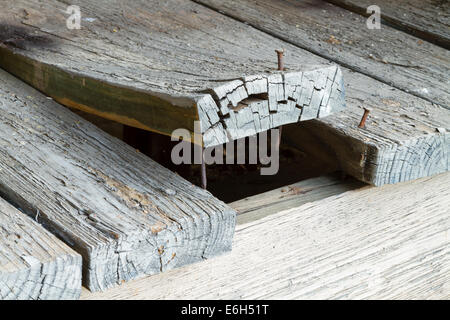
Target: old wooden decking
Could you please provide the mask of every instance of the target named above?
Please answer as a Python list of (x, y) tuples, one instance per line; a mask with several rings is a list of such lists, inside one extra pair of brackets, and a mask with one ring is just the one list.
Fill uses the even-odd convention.
[(450, 299), (450, 248), (449, 244), (450, 216), (450, 173), (401, 184), (381, 187), (366, 187), (332, 196), (324, 200), (309, 203), (254, 221), (241, 224), (237, 226), (233, 252), (213, 260), (185, 267), (141, 280), (131, 282), (104, 293), (93, 294), (84, 289), (81, 299), (309, 299)]
[[(369, 30), (362, 15), (365, 5), (355, 1), (184, 0), (134, 2), (77, 0), (84, 18), (81, 31), (65, 29), (65, 4), (60, 1), (0, 0), (0, 66), (59, 102), (130, 125), (167, 134), (179, 126), (194, 132), (193, 120), (201, 120), (204, 145), (213, 145), (238, 137), (220, 130), (249, 125), (254, 132), (313, 117), (321, 118), (283, 128), (285, 141), (329, 162), (329, 166), (380, 188), (362, 186), (361, 182), (326, 177), (305, 181), (226, 205), (205, 191), (196, 187), (82, 119), (4, 71), (0, 71), (0, 195), (31, 216), (14, 233), (1, 231), (22, 212), (0, 200), (0, 233), (6, 237), (0, 239), (0, 298), (75, 298), (79, 293), (79, 257), (66, 244), (83, 256), (83, 283), (92, 291), (103, 290), (118, 283), (151, 274), (164, 273), (131, 282), (102, 293), (83, 292), (82, 299), (135, 298), (450, 298), (449, 208), (450, 100), (449, 82), (450, 60), (445, 4), (435, 5), (432, 1), (410, 2), (411, 16), (405, 15), (403, 7), (381, 0), (370, 3), (380, 5), (385, 23), (380, 30)], [(48, 246), (20, 251), (24, 242), (13, 237), (30, 238), (44, 240)], [(277, 72), (274, 49), (286, 48), (286, 72)], [(364, 128), (357, 128), (365, 106), (373, 108)], [(184, 266), (229, 251), (233, 240), (234, 251), (215, 260)], [(285, 90), (296, 87), (308, 94), (294, 98)], [(253, 110), (253, 101), (268, 108), (268, 114)], [(61, 263), (76, 271), (70, 276), (59, 271)], [(27, 280), (34, 285), (19, 291), (10, 287), (20, 287)], [(235, 211), (240, 212), (234, 241)], [(344, 83), (347, 108), (342, 105)], [(50, 237), (42, 225), (60, 238)], [(261, 118), (270, 118), (263, 129)], [(271, 95), (271, 83), (279, 94)]]
[(231, 244), (235, 226), (235, 212), (229, 207), (206, 191), (193, 185), (116, 138), (112, 137), (62, 106), (49, 99), (16, 78), (0, 69), (0, 195), (19, 207), (32, 217), (39, 216), (39, 221), (80, 254), (83, 258), (83, 284), (93, 291), (102, 290), (134, 278), (167, 270), (182, 265), (211, 257), (231, 250)]
[[(82, 21), (83, 29), (76, 31), (65, 28), (67, 18), (63, 13), (68, 5), (56, 0), (46, 1), (21, 0), (4, 2), (0, 16), (4, 24), (0, 26), (2, 40), (0, 66), (37, 88), (61, 103), (133, 126), (170, 135), (176, 129), (181, 128), (202, 134), (204, 146), (214, 146), (286, 124), (326, 116), (345, 107), (342, 72), (325, 61), (317, 61), (316, 65), (298, 58), (289, 65), (289, 70), (278, 72), (275, 50), (283, 47), (283, 43), (241, 24), (237, 25), (230, 19), (189, 1), (174, 0), (166, 2), (159, 1), (131, 2), (101, 0), (93, 2), (86, 0), (75, 2), (82, 8), (83, 16), (92, 18), (92, 22)], [(200, 128), (195, 131), (194, 120), (200, 121)], [(258, 50), (262, 47), (270, 47), (270, 50)]]
[[(63, 4), (57, 1), (43, 3), (31, 0), (5, 2), (2, 12), (3, 38), (1, 66), (62, 103), (134, 126), (170, 134), (173, 129), (183, 127), (194, 133), (193, 120), (200, 119), (204, 145), (214, 145), (280, 125), (327, 115), (342, 108), (341, 79), (328, 74), (330, 70), (321, 68), (306, 77), (294, 73), (292, 77), (293, 88), (299, 84), (303, 96), (292, 98), (285, 94), (277, 95), (285, 80), (275, 73), (275, 49), (284, 48), (287, 52), (285, 64), (289, 71), (305, 70), (305, 66), (342, 64), (345, 81), (347, 109), (320, 120), (297, 126), (296, 136), (313, 136), (324, 147), (318, 152), (328, 151), (337, 156), (337, 167), (360, 180), (376, 185), (406, 181), (447, 171), (448, 138), (448, 109), (449, 91), (448, 80), (450, 55), (447, 50), (385, 25), (381, 30), (367, 30), (365, 18), (320, 0), (288, 1), (226, 1), (204, 0), (196, 2), (174, 0), (166, 2), (124, 3), (113, 1), (102, 7), (102, 2), (77, 1), (91, 22), (82, 21), (84, 28), (75, 31), (64, 28)], [(256, 78), (249, 76), (273, 72), (273, 80), (262, 78), (257, 82), (273, 81), (273, 95), (250, 85)], [(372, 114), (365, 129), (357, 128), (364, 107), (373, 107)], [(248, 84), (245, 91), (241, 80), (219, 84), (218, 80), (240, 79)], [(213, 95), (198, 95), (206, 89)], [(268, 105), (271, 100), (277, 101), (273, 107)], [(301, 148), (310, 148), (312, 144), (306, 143)], [(333, 29), (328, 28), (333, 20)]]
[[(254, 1), (250, 0), (238, 1), (201, 0), (197, 1), (277, 38), (282, 39), (307, 55), (311, 52), (316, 54), (312, 59), (319, 60), (326, 58), (345, 66), (343, 70), (346, 86), (347, 109), (322, 120), (309, 122), (294, 129), (288, 136), (294, 136), (295, 143), (302, 148), (328, 159), (337, 159), (337, 166), (358, 179), (379, 186), (384, 184), (405, 181), (447, 171), (449, 167), (448, 155), (450, 148), (449, 132), (450, 120), (449, 87), (450, 51), (428, 43), (418, 43), (418, 39), (384, 25), (381, 30), (367, 30), (366, 19), (321, 0), (289, 1), (273, 0)], [(357, 127), (365, 107), (372, 107), (371, 117), (364, 130)]]
[(38, 213), (35, 221), (18, 210), (4, 200), (0, 198), (0, 300), (11, 299), (30, 299), (34, 300), (55, 299), (78, 299), (81, 293), (81, 256), (60, 241), (53, 235), (38, 224)]

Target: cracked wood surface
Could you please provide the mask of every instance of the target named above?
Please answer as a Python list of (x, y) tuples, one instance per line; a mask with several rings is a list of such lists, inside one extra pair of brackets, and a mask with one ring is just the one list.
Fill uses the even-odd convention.
[(447, 49), (450, 49), (450, 2), (447, 0), (395, 0), (397, 1), (383, 0), (327, 0), (327, 1), (343, 7), (363, 15), (367, 15), (367, 8), (371, 5), (378, 5), (381, 10), (381, 16), (383, 20), (394, 27), (414, 35), (423, 39), (437, 44)]
[(68, 299), (78, 299), (81, 293), (81, 281), (82, 265), (81, 256), (67, 246), (32, 219), (21, 212), (0, 197), (0, 300), (45, 300)]
[(436, 176), (399, 184), (394, 186), (388, 185), (378, 188), (366, 187), (336, 195), (237, 226), (233, 251), (228, 255), (206, 262), (185, 267), (162, 274), (131, 282), (103, 293), (92, 294), (84, 289), (81, 299), (291, 299), (450, 299), (450, 248), (449, 243), (450, 221), (449, 211), (450, 201), (450, 172)]
[[(365, 182), (379, 186), (385, 184), (406, 181), (447, 171), (450, 167), (450, 111), (436, 104), (400, 90), (357, 72), (342, 67), (346, 85), (346, 110), (323, 119), (308, 121), (301, 124), (286, 126), (282, 136), (302, 149), (324, 157), (349, 174)], [(369, 35), (367, 30), (355, 28), (355, 22), (348, 24), (349, 13), (342, 9), (323, 2), (309, 0), (305, 1), (259, 1), (203, 0), (198, 1), (276, 37), (287, 41), (292, 45), (288, 51), (294, 48), (295, 54), (286, 58), (286, 65), (296, 60), (295, 55), (302, 52), (305, 60), (318, 62), (324, 60), (300, 48), (305, 47), (314, 52), (319, 46), (340, 57), (339, 49), (325, 41), (320, 42), (314, 35), (322, 37), (328, 23), (325, 17), (333, 17), (334, 22), (353, 35), (368, 37), (370, 41), (360, 40), (366, 45), (356, 50), (351, 59), (345, 58), (351, 69), (358, 64), (358, 55), (367, 56), (371, 51), (363, 49), (376, 40)], [(424, 79), (410, 68), (403, 68), (410, 73), (401, 72), (401, 66), (385, 65), (371, 59), (365, 59), (364, 63), (373, 73), (382, 65), (386, 82), (390, 78), (404, 81), (407, 76), (412, 78), (415, 86), (424, 81), (433, 84), (436, 100), (440, 98), (448, 104), (448, 71), (444, 77), (440, 71), (435, 74), (444, 82), (440, 85), (430, 78)], [(402, 48), (396, 47), (396, 55), (407, 55), (422, 52), (420, 56), (432, 70), (447, 70), (449, 65), (441, 62), (448, 61), (448, 52), (440, 55), (440, 59), (411, 47), (413, 41), (409, 35), (401, 35)], [(370, 107), (374, 110), (370, 114), (364, 129), (357, 128), (363, 112), (363, 107)], [(398, 39), (398, 31), (384, 29), (376, 30), (390, 39)], [(442, 48), (423, 43), (434, 52), (442, 52)], [(361, 18), (353, 14), (352, 18), (362, 24)], [(343, 48), (350, 48), (349, 44), (343, 44)], [(335, 9), (323, 12), (327, 7)], [(309, 20), (313, 21), (309, 24), (301, 22)], [(398, 46), (395, 42), (389, 46)]]
[(241, 80), (237, 80), (218, 86), (211, 90), (211, 94), (198, 101), (200, 121), (202, 125), (203, 142), (206, 147), (222, 144), (287, 124), (296, 122), (325, 117), (345, 107), (345, 89), (341, 70), (334, 66), (311, 71), (274, 74), (270, 75), (246, 76)]
[(343, 80), (339, 69), (325, 61), (318, 65), (314, 65), (298, 57), (296, 64), (291, 63), (287, 72), (278, 72), (274, 50), (284, 47), (283, 42), (270, 37), (192, 2), (177, 0), (165, 1), (97, 1), (79, 0), (70, 3), (81, 7), (81, 30), (66, 29), (67, 5), (64, 1), (19, 0), (14, 2), (1, 0), (0, 24), (0, 66), (65, 105), (121, 122), (125, 124), (169, 135), (176, 129), (183, 128), (195, 133), (194, 121), (199, 120), (204, 146), (218, 145), (243, 136), (247, 136), (288, 123), (323, 117), (344, 108)]
[[(450, 109), (450, 51), (422, 40), (383, 24), (381, 29), (369, 30), (366, 25), (367, 18), (321, 0), (246, 0), (242, 1), (228, 0), (198, 0), (197, 2), (205, 4), (248, 23), (285, 41), (289, 42), (353, 70), (367, 75), (395, 87)], [(367, 0), (367, 2), (375, 5), (376, 1)], [(398, 2), (390, 1), (396, 5), (400, 6)], [(441, 29), (448, 29), (442, 25)]]
[(235, 226), (235, 211), (214, 197), (210, 193), (191, 184), (119, 140), (108, 135), (96, 127), (0, 69), (0, 194), (33, 217), (39, 212), (39, 222), (83, 256), (83, 284), (93, 291), (105, 289), (119, 283), (145, 275), (157, 273), (214, 256), (230, 250)]
[[(111, 92), (118, 94), (113, 100), (101, 100), (102, 107), (113, 108), (122, 105), (119, 109), (132, 113), (143, 109), (143, 101), (152, 103), (147, 95), (134, 99), (136, 91), (124, 88), (132, 81), (134, 88), (145, 90), (155, 82), (169, 87), (192, 84), (193, 79), (219, 74), (225, 79), (235, 79), (237, 70), (241, 73), (250, 74), (275, 69), (274, 48), (284, 47), (287, 51), (286, 64), (288, 71), (302, 69), (301, 65), (326, 65), (330, 62), (292, 44), (275, 38), (292, 37), (289, 42), (293, 43), (302, 38), (296, 27), (277, 15), (264, 14), (264, 6), (256, 6), (252, 10), (261, 10), (257, 20), (265, 25), (265, 33), (199, 5), (189, 2), (169, 1), (154, 7), (150, 12), (132, 11), (141, 19), (126, 19), (128, 6), (117, 14), (117, 19), (103, 21), (93, 13), (102, 11), (88, 9), (97, 4), (86, 4), (89, 13), (99, 26), (86, 20), (85, 27), (73, 35), (68, 30), (57, 27), (65, 13), (55, 13), (56, 22), (40, 13), (40, 6), (47, 7), (42, 3), (15, 1), (14, 8), (33, 3), (37, 8), (10, 15), (5, 21), (18, 20), (22, 24), (34, 25), (38, 29), (43, 23), (48, 27), (24, 43), (24, 47), (44, 59), (50, 50), (55, 63), (69, 64), (78, 47), (90, 43), (93, 48), (84, 50), (82, 56), (87, 64), (100, 76), (99, 70), (103, 68), (108, 71), (103, 76), (113, 78), (115, 82), (124, 86), (121, 91), (105, 84), (99, 87), (100, 92), (108, 92), (104, 97), (109, 97)], [(449, 148), (448, 131), (450, 124), (448, 111), (361, 74), (343, 68), (346, 85), (347, 110), (317, 121), (303, 122), (311, 129), (317, 129), (312, 143), (321, 145), (321, 153), (328, 152), (335, 157), (339, 167), (361, 180), (378, 185), (408, 180), (449, 170), (448, 152)], [(130, 63), (158, 61), (160, 55), (164, 55), (168, 64), (160, 78), (143, 78), (127, 80), (118, 76)], [(46, 43), (41, 32), (58, 34), (62, 37), (73, 36), (75, 41), (69, 41), (64, 52), (56, 54), (54, 49), (42, 50), (32, 46), (36, 41)], [(36, 81), (35, 86), (46, 81), (54, 91), (63, 88), (69, 93), (77, 92), (77, 88), (93, 83), (85, 77), (78, 78), (79, 84), (71, 87), (59, 79), (50, 80), (47, 72), (37, 72), (45, 81)], [(107, 28), (109, 42), (129, 43), (124, 47), (109, 51), (110, 46), (99, 45), (89, 39), (90, 29)], [(365, 129), (357, 129), (362, 112), (362, 106), (372, 106), (374, 110)], [(136, 42), (123, 40), (142, 30), (143, 23), (149, 31), (143, 35), (147, 47), (141, 48)], [(199, 75), (180, 74), (175, 71), (193, 66), (200, 67)], [(185, 122), (179, 126), (187, 128), (193, 124), (187, 115), (176, 112), (172, 115)], [(0, 45), (1, 57), (9, 61), (20, 54), (8, 55), (12, 49)], [(115, 29), (114, 23), (125, 20), (133, 22), (128, 30)], [(141, 65), (143, 72), (151, 72), (150, 67), (162, 69), (162, 63)], [(242, 108), (244, 126), (250, 117), (249, 108)], [(27, 70), (33, 63), (19, 63), (15, 70)], [(174, 52), (166, 49), (175, 44), (184, 50)], [(96, 100), (97, 94), (89, 94), (79, 98)], [(312, 136), (312, 131), (299, 126), (305, 136)], [(230, 10), (222, 0), (220, 7), (231, 15)], [(111, 59), (109, 55), (127, 57), (123, 60)], [(247, 11), (240, 7), (239, 15), (247, 16)], [(157, 119), (149, 114), (147, 118), (140, 114), (139, 119)], [(410, 161), (411, 156), (421, 161), (418, 165)], [(189, 49), (195, 43), (198, 48), (193, 54)], [(53, 7), (62, 9), (62, 4), (56, 2)], [(128, 5), (147, 5), (132, 1)], [(269, 31), (274, 24), (281, 26)], [(7, 2), (4, 7), (11, 6), (13, 2)], [(178, 29), (177, 38), (172, 34)], [(218, 40), (211, 43), (211, 36)], [(210, 131), (212, 136), (221, 136)], [(162, 121), (173, 117), (168, 115)], [(309, 142), (304, 148), (311, 147)], [(147, 58), (142, 58), (143, 51)], [(163, 106), (159, 99), (158, 106)]]

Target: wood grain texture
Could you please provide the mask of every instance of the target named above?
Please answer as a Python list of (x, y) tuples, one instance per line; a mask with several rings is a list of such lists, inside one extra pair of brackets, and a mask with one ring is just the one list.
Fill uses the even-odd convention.
[[(222, 11), (259, 29), (353, 70), (442, 106), (450, 108), (450, 84), (449, 80), (450, 68), (450, 51), (432, 44), (421, 41), (415, 37), (404, 33), (385, 25), (380, 29), (369, 30), (366, 25), (366, 18), (321, 0), (264, 0), (260, 1), (250, 0), (239, 1), (233, 0), (198, 0), (200, 2)], [(367, 3), (375, 4), (377, 2), (368, 0)], [(392, 2), (399, 6), (398, 2)]]
[(450, 299), (450, 248), (449, 243), (450, 221), (450, 173), (392, 186), (388, 185), (378, 188), (366, 187), (313, 202), (237, 227), (234, 248), (230, 254), (208, 262), (189, 266), (129, 283), (104, 293), (92, 294), (86, 291), (82, 292), (82, 299), (195, 299)]
[[(344, 68), (343, 72), (346, 83), (346, 95), (347, 109), (324, 119), (314, 120), (297, 125), (292, 125), (293, 130), (284, 130), (283, 137), (304, 150), (321, 154), (335, 162), (344, 171), (362, 181), (379, 186), (385, 184), (406, 181), (447, 171), (450, 167), (449, 155), (450, 151), (450, 111), (433, 103), (392, 87), (363, 74)], [(334, 54), (345, 58), (350, 66), (363, 63), (374, 72), (380, 67), (387, 82), (387, 77), (404, 81), (409, 76), (416, 87), (421, 81), (412, 73), (402, 72), (399, 67), (384, 65), (367, 58), (360, 59), (371, 52), (363, 47), (372, 47), (368, 41), (362, 46), (352, 54), (349, 43), (343, 47), (347, 49), (346, 55), (340, 55), (339, 50), (325, 41), (316, 41), (318, 37), (323, 38), (329, 20), (324, 21), (316, 17), (334, 16), (333, 23), (345, 25), (343, 36), (348, 33), (376, 41), (368, 32), (354, 26), (353, 22), (349, 23), (347, 11), (336, 7), (332, 10), (325, 10), (331, 5), (323, 2), (313, 1), (257, 1), (227, 1), (201, 0), (211, 7), (276, 37), (296, 46), (295, 52), (303, 51), (305, 58), (310, 56), (300, 48), (306, 47), (313, 52), (315, 48), (322, 47)], [(443, 83), (436, 86), (435, 96), (448, 97), (448, 76), (446, 71)], [(373, 109), (364, 129), (359, 129), (358, 125), (364, 112), (362, 107), (369, 107)], [(402, 54), (409, 55), (408, 51), (419, 52), (406, 45), (406, 49), (397, 47), (397, 55)], [(436, 59), (427, 63), (435, 69), (447, 69)], [(406, 34), (396, 38), (399, 42), (412, 43)], [(390, 36), (385, 27), (381, 32), (385, 32), (389, 39), (399, 32), (392, 30)], [(448, 51), (441, 58), (448, 62)], [(288, 57), (287, 65), (296, 58)], [(313, 56), (316, 61), (322, 61), (318, 56)], [(389, 45), (398, 46), (395, 42), (390, 41)], [(353, 15), (356, 20), (361, 22), (361, 18)], [(347, 18), (341, 20), (340, 14)], [(336, 12), (342, 11), (337, 17)], [(301, 12), (309, 13), (310, 17)]]
[(326, 0), (330, 2), (363, 15), (367, 15), (367, 8), (371, 5), (378, 5), (381, 10), (381, 15), (383, 20), (390, 25), (403, 31), (407, 32), (423, 39), (437, 44), (447, 49), (450, 49), (450, 34), (449, 30), (450, 24), (450, 3), (446, 0), (400, 0), (396, 1), (382, 0)]
[(0, 194), (34, 217), (39, 212), (40, 222), (83, 256), (83, 284), (92, 290), (102, 290), (116, 284), (147, 274), (153, 274), (214, 256), (230, 250), (235, 226), (235, 211), (214, 197), (208, 192), (193, 185), (116, 138), (110, 136), (60, 105), (52, 101), (4, 71), (0, 71)]
[(82, 262), (81, 256), (67, 246), (46, 230), (35, 221), (18, 210), (0, 197), (0, 300), (45, 300), (78, 299), (81, 293), (81, 284)]
[[(120, 11), (117, 15), (117, 19), (86, 23), (82, 29), (75, 32), (58, 27), (65, 16), (61, 13), (55, 13), (56, 22), (39, 12), (49, 10), (46, 3), (24, 2), (7, 2), (5, 6), (19, 11), (4, 20), (18, 19), (21, 24), (33, 25), (40, 36), (28, 37), (28, 41), (15, 43), (45, 60), (49, 50), (54, 65), (66, 65), (68, 61), (74, 61), (73, 53), (82, 50), (83, 61), (89, 65), (83, 72), (75, 64), (70, 71), (74, 76), (87, 71), (98, 79), (102, 77), (128, 90), (121, 91), (105, 82), (98, 90), (110, 92), (104, 96), (114, 98), (100, 101), (96, 98), (99, 94), (90, 80), (84, 76), (78, 77), (79, 83), (72, 88), (58, 78), (49, 82), (48, 71), (39, 72), (41, 66), (30, 67), (33, 63), (24, 59), (16, 70), (34, 69), (42, 78), (37, 77), (34, 86), (48, 82), (50, 88), (65, 88), (67, 94), (77, 92), (76, 88), (92, 84), (92, 94), (81, 95), (80, 99), (93, 99), (104, 108), (115, 106), (116, 110), (136, 110), (136, 119), (146, 119), (139, 111), (147, 109), (142, 103), (153, 103), (149, 97), (144, 95), (136, 100), (129, 90), (135, 94), (136, 89), (158, 88), (154, 79), (161, 80), (166, 87), (194, 86), (195, 79), (210, 79), (211, 75), (222, 74), (223, 79), (234, 79), (238, 75), (259, 73), (276, 68), (273, 48), (286, 48), (286, 67), (290, 70), (302, 70), (305, 65), (328, 65), (328, 61), (300, 48), (296, 42), (301, 36), (296, 27), (279, 16), (261, 13), (257, 18), (268, 27), (263, 32), (199, 5), (190, 2), (168, 1), (162, 7), (154, 6), (140, 18), (132, 18), (140, 10)], [(304, 132), (305, 136), (314, 135), (313, 145), (320, 145), (322, 150), (331, 152), (341, 168), (357, 178), (376, 185), (399, 182), (445, 171), (449, 169), (449, 115), (446, 110), (358, 73), (343, 68), (343, 75), (346, 80), (347, 110), (330, 116), (324, 121), (313, 121), (306, 126), (317, 126), (317, 132)], [(104, 35), (109, 42), (123, 44), (129, 35), (137, 33), (142, 38), (140, 42), (131, 42), (121, 49), (113, 50), (102, 41), (102, 46), (92, 42), (89, 34), (99, 28), (109, 30), (110, 34)], [(54, 49), (42, 50), (42, 43), (46, 43), (45, 37), (49, 32), (61, 38), (74, 37), (64, 51)], [(138, 63), (139, 69), (149, 75), (155, 67), (154, 76), (163, 71), (163, 77), (135, 78), (136, 71), (130, 79), (117, 76), (132, 63)], [(370, 106), (374, 108), (365, 130), (356, 129), (363, 111), (361, 106)], [(180, 127), (190, 128), (194, 120), (179, 110), (172, 115), (180, 120)], [(136, 21), (137, 25), (123, 33), (110, 21)], [(102, 12), (101, 8), (95, 9), (96, 4), (86, 4), (86, 10), (93, 15), (87, 18), (100, 19), (93, 12)], [(10, 55), (12, 49), (4, 49), (0, 56), (10, 59), (21, 54)], [(249, 120), (255, 113), (242, 112), (244, 126)], [(159, 61), (161, 55), (165, 57), (168, 67), (150, 62)], [(202, 66), (195, 76), (184, 70), (186, 65), (192, 70)], [(26, 6), (29, 14), (22, 18), (23, 14), (19, 9), (21, 5)], [(405, 162), (412, 154), (421, 163)], [(293, 36), (289, 44), (279, 39), (287, 36)], [(130, 5), (149, 6), (134, 0)], [(175, 44), (181, 49), (173, 52), (169, 50)], [(200, 48), (192, 53), (190, 48), (195, 44)], [(153, 32), (142, 33), (142, 25)], [(148, 114), (149, 122), (159, 118)], [(269, 31), (268, 28), (275, 24), (280, 27)], [(221, 2), (221, 8), (226, 12), (225, 2)], [(63, 8), (60, 2), (51, 7)], [(155, 106), (165, 105), (159, 99)], [(43, 24), (47, 26), (43, 32), (39, 26)], [(129, 125), (140, 126), (134, 120)], [(144, 45), (153, 45), (146, 51)], [(67, 100), (55, 98), (70, 105)], [(104, 116), (116, 112), (109, 110)], [(239, 14), (245, 15), (246, 11), (242, 9)], [(153, 109), (157, 115), (162, 110)], [(134, 90), (128, 89), (131, 82)], [(37, 6), (33, 11), (30, 4)], [(153, 122), (153, 129), (159, 125)], [(440, 134), (436, 128), (443, 128)], [(211, 37), (219, 40), (211, 42)], [(174, 37), (175, 30), (180, 33)], [(372, 116), (379, 119), (372, 121)], [(125, 119), (116, 117), (120, 121)]]
[[(65, 105), (102, 116), (128, 125), (169, 135), (176, 129), (183, 128), (195, 133), (194, 120), (200, 121), (200, 131), (205, 147), (217, 145), (242, 136), (248, 136), (283, 124), (322, 117), (345, 108), (341, 71), (333, 65), (317, 66), (299, 63), (287, 72), (277, 72), (275, 49), (282, 48), (282, 41), (274, 41), (247, 27), (235, 24), (232, 20), (189, 1), (174, 0), (168, 1), (96, 1), (80, 0), (70, 3), (81, 7), (81, 30), (70, 30), (65, 26), (68, 15), (64, 13), (68, 5), (62, 1), (19, 0), (14, 2), (2, 0), (0, 35), (0, 66)], [(291, 96), (277, 90), (285, 87), (292, 90)], [(310, 99), (314, 88), (318, 91), (316, 99)]]

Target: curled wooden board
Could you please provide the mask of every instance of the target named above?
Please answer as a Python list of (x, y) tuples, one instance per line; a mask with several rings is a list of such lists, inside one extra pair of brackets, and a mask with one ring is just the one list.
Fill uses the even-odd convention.
[[(195, 134), (194, 121), (199, 120), (204, 146), (208, 147), (226, 142), (237, 137), (247, 136), (288, 123), (314, 118), (320, 118), (344, 108), (343, 80), (337, 67), (328, 64), (312, 65), (306, 62), (290, 65), (286, 72), (277, 72), (276, 55), (274, 50), (284, 46), (281, 41), (274, 42), (268, 37), (262, 37), (257, 31), (234, 26), (231, 20), (189, 1), (97, 1), (79, 0), (72, 4), (80, 6), (81, 18), (81, 30), (71, 30), (66, 27), (68, 16), (65, 12), (67, 5), (59, 1), (18, 0), (14, 2), (2, 1), (0, 32), (0, 66), (64, 105), (90, 112), (128, 125), (169, 135), (176, 129), (184, 128)], [(296, 92), (295, 97), (284, 95), (285, 86), (287, 91), (297, 86), (305, 87), (304, 93)], [(297, 102), (294, 98), (301, 98), (303, 104)], [(309, 96), (315, 89), (314, 100)], [(248, 99), (257, 99), (253, 104)]]
[[(276, 10), (263, 11), (265, 6), (253, 6), (259, 23), (252, 27), (248, 11), (241, 8), (247, 1), (233, 2), (240, 7), (239, 16), (242, 23), (194, 3), (174, 0), (152, 6), (152, 10), (144, 10), (149, 2), (142, 4), (142, 13), (133, 7), (141, 4), (137, 1), (130, 2), (121, 10), (112, 5), (107, 6), (116, 19), (108, 19), (94, 12), (102, 13), (101, 1), (93, 3), (82, 2), (82, 11), (97, 22), (86, 22), (81, 30), (70, 31), (59, 26), (65, 17), (63, 4), (52, 2), (20, 1), (4, 3), (5, 12), (11, 12), (4, 20), (33, 26), (38, 35), (54, 37), (66, 45), (51, 51), (51, 60), (46, 50), (35, 48), (32, 41), (18, 42), (15, 49), (0, 47), (2, 66), (7, 67), (7, 61), (14, 61), (14, 68), (21, 78), (41, 89), (67, 90), (66, 94), (77, 93), (83, 85), (92, 88), (89, 94), (77, 96), (77, 99), (90, 99), (82, 107), (98, 101), (106, 111), (100, 114), (138, 127), (145, 121), (168, 132), (167, 119), (179, 119), (180, 127), (189, 128), (198, 115), (195, 109), (166, 107), (164, 100), (153, 100), (141, 91), (160, 89), (160, 84), (172, 84), (165, 89), (182, 90), (183, 86), (196, 90), (220, 86), (219, 82), (229, 79), (241, 79), (243, 75), (260, 74), (276, 69), (273, 48), (286, 48), (285, 66), (290, 70), (304, 70), (305, 66), (326, 65), (330, 62), (303, 49), (302, 35), (292, 21), (273, 14)], [(346, 87), (347, 109), (322, 119), (305, 122), (305, 126), (315, 125), (295, 136), (301, 144), (306, 136), (316, 136), (311, 144), (329, 152), (339, 167), (361, 180), (379, 185), (407, 180), (448, 170), (450, 118), (447, 110), (359, 73), (343, 68)], [(70, 74), (57, 73), (44, 68), (42, 63), (33, 67), (33, 61), (50, 59), (55, 66), (70, 64)], [(365, 105), (373, 108), (365, 129), (357, 129)], [(232, 16), (237, 11), (225, 1), (215, 2), (216, 8)], [(424, 170), (414, 168), (414, 162), (404, 162), (405, 155), (424, 159)], [(100, 46), (87, 35), (94, 31), (109, 40)], [(115, 23), (124, 25), (124, 21), (133, 23), (129, 30), (114, 32)], [(63, 79), (73, 77), (78, 80), (78, 85), (67, 87)], [(129, 33), (138, 35), (143, 41), (126, 42)], [(64, 95), (53, 93), (54, 98), (70, 106)], [(127, 73), (127, 77), (121, 76), (133, 64), (140, 73)], [(85, 76), (86, 72), (105, 82), (93, 82)], [(133, 114), (133, 121), (124, 118), (121, 109)], [(74, 64), (77, 53), (83, 57), (83, 65)], [(398, 148), (409, 140), (408, 145), (418, 144), (417, 148)], [(197, 86), (199, 79), (207, 79), (208, 85), (204, 87)], [(19, 51), (34, 59), (19, 59)], [(166, 66), (158, 62), (163, 54)], [(106, 91), (101, 102), (96, 97)], [(430, 140), (432, 147), (429, 153), (426, 148)], [(47, 12), (54, 12), (53, 18), (48, 18)], [(145, 24), (147, 32), (142, 32), (141, 24)], [(243, 124), (249, 114), (243, 113)], [(296, 10), (290, 10), (291, 15), (299, 14)], [(36, 70), (37, 77), (27, 71)], [(117, 87), (110, 86), (110, 82), (117, 83)], [(67, 37), (73, 37), (72, 41), (66, 42)], [(158, 118), (157, 114), (164, 114), (164, 118)], [(24, 16), (24, 6), (29, 15)], [(310, 142), (301, 147), (311, 147)], [(84, 76), (76, 77), (82, 71)], [(372, 116), (379, 118), (372, 122)], [(283, 2), (285, 7), (291, 2)], [(145, 115), (139, 112), (146, 109)], [(25, 49), (19, 49), (22, 43)]]
[(82, 265), (81, 256), (67, 246), (32, 219), (24, 214), (0, 197), (0, 300), (45, 300), (68, 299), (78, 299), (81, 293), (81, 281)]
[(235, 211), (214, 197), (210, 193), (191, 184), (119, 140), (110, 136), (88, 122), (44, 96), (4, 71), (0, 72), (0, 194), (34, 217), (39, 211), (40, 222), (75, 250), (83, 256), (83, 284), (93, 291), (103, 290), (116, 284), (145, 275), (157, 273), (214, 256), (231, 250), (236, 216)]
[(211, 94), (200, 98), (197, 103), (204, 145), (207, 147), (222, 144), (287, 124), (313, 119), (322, 118), (345, 108), (345, 90), (342, 73), (339, 67), (333, 66), (309, 71), (250, 76), (225, 83), (210, 90)]
[[(420, 48), (415, 38), (388, 27), (370, 33), (365, 28), (365, 19), (340, 8), (318, 0), (292, 1), (258, 1), (257, 5), (251, 0), (235, 1), (195, 0), (238, 21), (249, 25), (275, 38), (283, 40), (292, 45), (289, 50), (303, 53), (304, 59), (316, 64), (323, 59), (309, 51), (334, 60), (346, 66), (342, 70), (345, 79), (346, 109), (323, 119), (318, 119), (288, 126), (283, 131), (283, 137), (304, 150), (330, 160), (332, 164), (360, 180), (377, 186), (411, 180), (444, 172), (450, 170), (450, 114), (448, 102), (448, 67), (441, 61), (448, 61), (448, 51), (427, 42)], [(371, 43), (378, 43), (376, 51), (385, 47), (380, 42), (384, 39), (390, 39), (389, 46), (396, 48), (391, 54), (412, 57), (424, 56), (423, 70), (386, 64), (375, 61), (367, 56), (373, 51)], [(363, 45), (344, 43), (332, 43), (340, 39), (323, 38), (325, 32), (329, 31), (328, 19), (332, 19), (342, 32), (341, 36), (350, 37), (346, 40), (358, 39)], [(358, 128), (365, 107), (373, 108), (364, 128)], [(420, 87), (427, 82), (428, 93), (420, 99), (414, 90)], [(287, 61), (295, 60), (295, 54)], [(356, 23), (364, 27), (355, 28)]]

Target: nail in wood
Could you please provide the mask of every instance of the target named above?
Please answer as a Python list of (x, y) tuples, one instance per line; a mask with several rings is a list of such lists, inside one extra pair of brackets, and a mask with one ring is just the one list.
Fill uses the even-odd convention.
[(278, 59), (278, 70), (283, 71), (284, 69), (284, 58), (285, 50), (283, 49), (278, 49), (274, 51), (277, 53)]
[(370, 108), (366, 108), (366, 106), (364, 109), (364, 113), (361, 120), (359, 126), (358, 124), (358, 128), (363, 128), (365, 127), (365, 123), (371, 110)]

